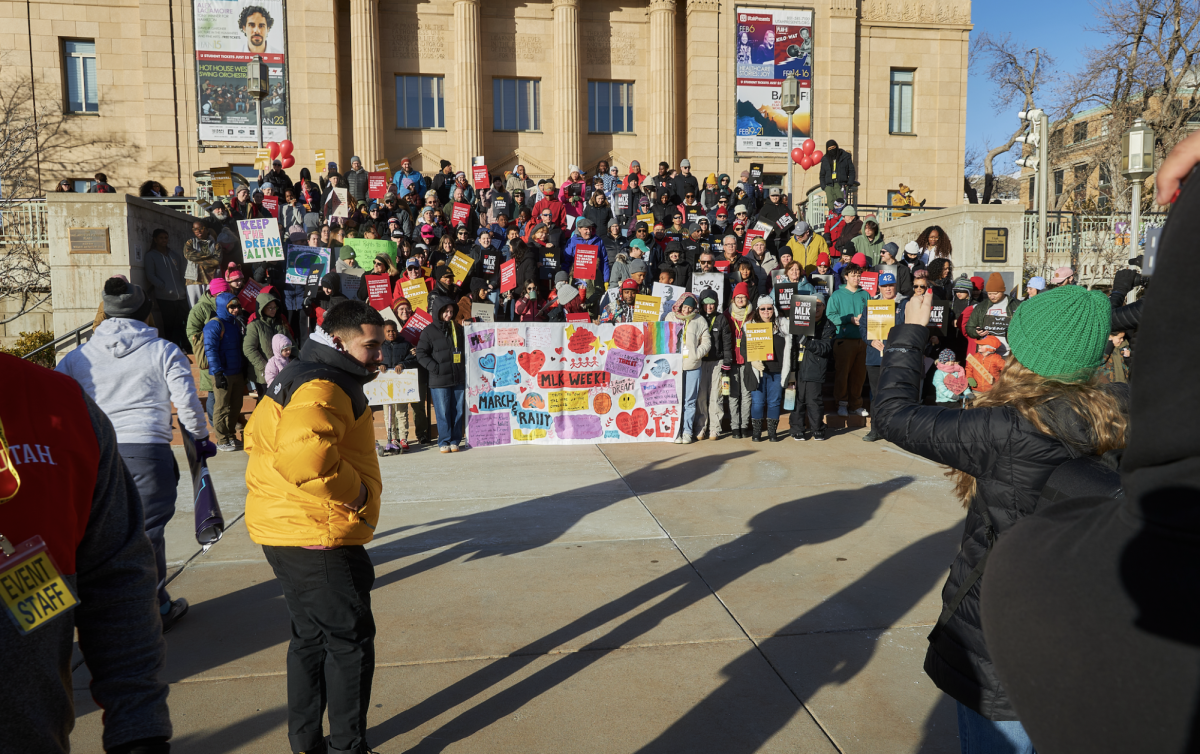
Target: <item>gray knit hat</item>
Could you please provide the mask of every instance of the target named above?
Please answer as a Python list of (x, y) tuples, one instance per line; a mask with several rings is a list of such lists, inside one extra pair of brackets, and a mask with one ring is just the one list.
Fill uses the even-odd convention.
[(142, 288), (119, 277), (106, 279), (102, 295), (103, 307), (106, 316), (110, 318), (124, 318), (144, 320), (149, 313), (151, 305)]
[(647, 266), (644, 260), (640, 259), (632, 259), (627, 266), (630, 275), (639, 272), (645, 273), (647, 270)]

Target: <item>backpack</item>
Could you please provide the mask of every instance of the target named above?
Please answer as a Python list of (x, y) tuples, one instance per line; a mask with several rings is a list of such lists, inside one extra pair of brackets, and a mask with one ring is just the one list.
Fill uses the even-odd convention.
[[(197, 368), (203, 372), (208, 372), (210, 367), (203, 338), (203, 329), (193, 345), (193, 351), (196, 355), (196, 362)], [(223, 322), (219, 326), (219, 332), (218, 339), (223, 338)], [(210, 321), (218, 318), (215, 316), (206, 320), (205, 325)]]

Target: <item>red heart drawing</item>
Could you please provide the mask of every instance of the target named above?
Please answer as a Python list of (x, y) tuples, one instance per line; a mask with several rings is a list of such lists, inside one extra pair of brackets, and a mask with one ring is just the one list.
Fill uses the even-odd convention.
[(554, 349), (557, 354), (561, 355), (563, 351), (563, 347), (559, 347)]
[(643, 381), (644, 380), (648, 379), (649, 375), (650, 374), (644, 374), (642, 377)]
[(944, 385), (956, 395), (961, 395), (968, 386), (967, 379), (965, 373), (959, 373), (955, 374), (948, 374), (944, 379)]
[(676, 371), (672, 371), (672, 375), (674, 376), (678, 374), (678, 372)]
[(545, 364), (545, 354), (539, 350), (528, 352), (524, 352), (518, 355), (518, 361), (522, 369), (527, 372), (530, 376), (536, 376)]
[(477, 406), (471, 406), (469, 409), (470, 412), (474, 414), (479, 414), (479, 410)]
[(632, 413), (628, 412), (621, 412), (616, 418), (616, 424), (618, 429), (623, 433), (632, 437), (639, 435), (646, 427), (650, 418), (645, 408), (636, 408)]
[(652, 436), (654, 432), (654, 428), (647, 428), (645, 431), (646, 436), (648, 437)]
[(523, 393), (529, 388), (523, 386), (521, 387), (520, 388), (520, 392)]

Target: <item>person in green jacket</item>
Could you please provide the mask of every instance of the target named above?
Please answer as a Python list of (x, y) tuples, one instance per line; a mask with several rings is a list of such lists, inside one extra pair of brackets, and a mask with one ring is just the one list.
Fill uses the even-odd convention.
[[(216, 317), (216, 296), (230, 289), (224, 277), (216, 277), (208, 283), (208, 292), (203, 294), (189, 313), (185, 330), (185, 334), (192, 345), (194, 357), (199, 365), (200, 356), (204, 353), (203, 332), (206, 323)], [(211, 422), (213, 418), (214, 387), (211, 376), (206, 368), (198, 369), (197, 391), (208, 391), (206, 402), (206, 411)]]
[(860, 326), (869, 296), (859, 285), (863, 269), (855, 264), (849, 263), (840, 270), (845, 283), (832, 294), (827, 305), (826, 316), (834, 325), (836, 330), (834, 343), (835, 377), (834, 390), (840, 416), (855, 415), (865, 417), (869, 414), (862, 406), (862, 390), (866, 375), (865, 361), (866, 346)]
[(243, 343), (243, 353), (253, 369), (253, 379), (261, 396), (267, 385), (265, 370), (268, 362), (273, 355), (272, 340), (275, 334), (282, 334), (295, 342), (295, 337), (287, 323), (282, 306), (272, 292), (264, 291), (256, 297), (257, 316), (247, 327)]
[(872, 268), (880, 264), (881, 248), (886, 240), (875, 219), (864, 221), (863, 232), (853, 238), (852, 243), (856, 253), (861, 252), (867, 257)]

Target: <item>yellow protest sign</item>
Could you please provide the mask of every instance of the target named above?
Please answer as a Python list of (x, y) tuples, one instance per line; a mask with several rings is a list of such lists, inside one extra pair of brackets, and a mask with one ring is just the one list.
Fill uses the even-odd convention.
[(428, 303), (428, 288), (424, 279), (418, 279), (414, 280), (401, 280), (401, 287), (404, 296), (409, 302), (413, 309), (421, 309), (427, 311)]
[(773, 323), (747, 323), (744, 325), (746, 340), (747, 360), (760, 362), (772, 360), (773, 355)]
[(327, 169), (326, 155), (325, 150), (315, 150), (315, 166), (317, 174), (324, 174)]
[(373, 169), (375, 172), (384, 171), (390, 171), (390, 166), (389, 162), (386, 158), (384, 159), (379, 159), (374, 162)]
[(633, 322), (651, 322), (659, 320), (662, 303), (661, 297), (637, 294), (635, 298)]
[(461, 284), (466, 278), (475, 260), (469, 256), (461, 252), (456, 252), (448, 264), (450, 269), (454, 274), (456, 284)]
[(889, 332), (895, 324), (896, 312), (896, 300), (881, 300), (868, 300), (867, 305), (867, 331), (866, 340), (871, 341), (877, 340), (881, 341), (886, 340)]
[(232, 175), (232, 169), (227, 165), (222, 167), (215, 167), (210, 169), (211, 183), (211, 189), (214, 198), (224, 198), (231, 194), (233, 190)]
[(255, 170), (262, 171), (269, 171), (271, 167), (271, 161), (269, 149), (265, 148), (257, 150), (253, 166)]
[(652, 228), (655, 222), (653, 213), (646, 213), (644, 214), (638, 214), (636, 218), (638, 222), (645, 222), (648, 226)]

